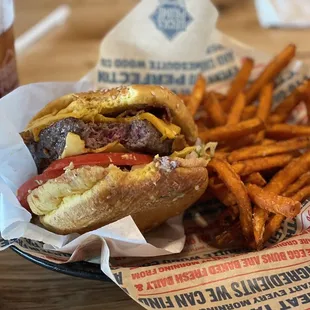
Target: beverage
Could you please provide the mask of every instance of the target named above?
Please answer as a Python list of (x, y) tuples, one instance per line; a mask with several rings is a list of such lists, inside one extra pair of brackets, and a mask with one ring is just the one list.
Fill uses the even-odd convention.
[(17, 73), (15, 53), (14, 44), (14, 34), (13, 30), (14, 20), (14, 7), (13, 0), (0, 0), (0, 98), (7, 94), (18, 86), (18, 77)]

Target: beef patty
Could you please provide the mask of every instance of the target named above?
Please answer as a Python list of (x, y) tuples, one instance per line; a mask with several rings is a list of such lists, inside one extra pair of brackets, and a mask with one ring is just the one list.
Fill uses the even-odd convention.
[(103, 147), (112, 142), (117, 141), (124, 145), (128, 150), (136, 152), (151, 154), (167, 155), (171, 153), (173, 140), (162, 140), (162, 136), (152, 124), (145, 120), (135, 120), (130, 123), (86, 123), (80, 119), (72, 118), (66, 118), (54, 123), (47, 128), (41, 131), (39, 138), (39, 143), (32, 140), (25, 142), (34, 159), (39, 172), (40, 173), (49, 166), (51, 162), (58, 159), (62, 153), (65, 147), (67, 134), (70, 132), (79, 135), (85, 142), (86, 148), (94, 149)]

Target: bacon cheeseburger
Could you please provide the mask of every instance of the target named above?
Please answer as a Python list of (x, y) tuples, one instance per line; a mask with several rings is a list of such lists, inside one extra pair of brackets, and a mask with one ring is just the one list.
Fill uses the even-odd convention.
[(194, 122), (187, 109), (179, 97), (167, 89), (159, 86), (134, 85), (107, 90), (66, 95), (50, 103), (31, 120), (25, 131), (21, 134), (37, 166), (39, 174), (28, 181), (19, 188), (18, 197), (22, 205), (38, 215), (42, 224), (49, 230), (59, 234), (65, 234), (75, 232), (81, 233), (95, 229), (131, 214), (139, 228), (144, 232), (162, 223), (169, 218), (181, 213), (199, 198), (206, 189), (208, 181), (207, 165), (209, 158), (205, 147), (193, 146), (197, 137), (197, 130)]

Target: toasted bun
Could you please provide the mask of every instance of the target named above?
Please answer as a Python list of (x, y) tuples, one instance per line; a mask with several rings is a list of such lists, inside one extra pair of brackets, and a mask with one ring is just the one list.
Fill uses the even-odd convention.
[(98, 228), (129, 215), (131, 215), (140, 229), (146, 231), (162, 223), (171, 217), (181, 213), (198, 199), (204, 192), (208, 184), (208, 173), (206, 168), (207, 162), (203, 159), (173, 160), (163, 157), (143, 167), (129, 171), (124, 171), (113, 165), (106, 168), (95, 166), (85, 166), (81, 168), (66, 171), (63, 175), (55, 179), (50, 180), (31, 192), (28, 197), (28, 202), (32, 211), (40, 216), (41, 223), (50, 230), (59, 234), (66, 234), (75, 232), (82, 233)]
[(73, 94), (69, 94), (55, 100), (46, 105), (29, 123), (26, 130), (36, 134), (48, 126), (55, 121), (68, 117), (74, 117), (89, 121), (96, 119), (96, 115), (110, 115), (116, 113), (121, 113), (129, 109), (143, 109), (150, 106), (158, 108), (162, 108), (169, 109), (172, 118), (172, 122), (180, 127), (187, 141), (192, 144), (197, 140), (197, 129), (193, 119), (183, 102), (178, 96), (166, 88), (160, 86), (148, 85), (134, 85), (130, 86), (120, 87), (109, 90), (106, 90)]

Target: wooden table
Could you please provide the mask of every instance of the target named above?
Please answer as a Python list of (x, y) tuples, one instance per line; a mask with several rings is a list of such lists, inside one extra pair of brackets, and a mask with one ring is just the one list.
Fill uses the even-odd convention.
[[(35, 44), (24, 54), (18, 58), (18, 67), (21, 84), (43, 81), (62, 80), (60, 81), (76, 80), (85, 74), (95, 65), (98, 55), (98, 49), (101, 39), (114, 24), (121, 19), (139, 0), (28, 0), (15, 0), (16, 8), (16, 15), (15, 32), (17, 37), (60, 4), (67, 3), (72, 6), (72, 15), (65, 25), (57, 29)], [(114, 284), (85, 280), (64, 275), (47, 270), (25, 260), (10, 250), (0, 253), (0, 309), (81, 309), (85, 310), (106, 309), (142, 309)], [(307, 61), (310, 60), (310, 47), (307, 39), (310, 34), (310, 30), (262, 30), (258, 24), (252, 0), (215, 0), (219, 6), (221, 15), (218, 24), (219, 29), (244, 42), (262, 50), (272, 53), (276, 52), (287, 43), (292, 42), (297, 44), (299, 52), (299, 57)]]

